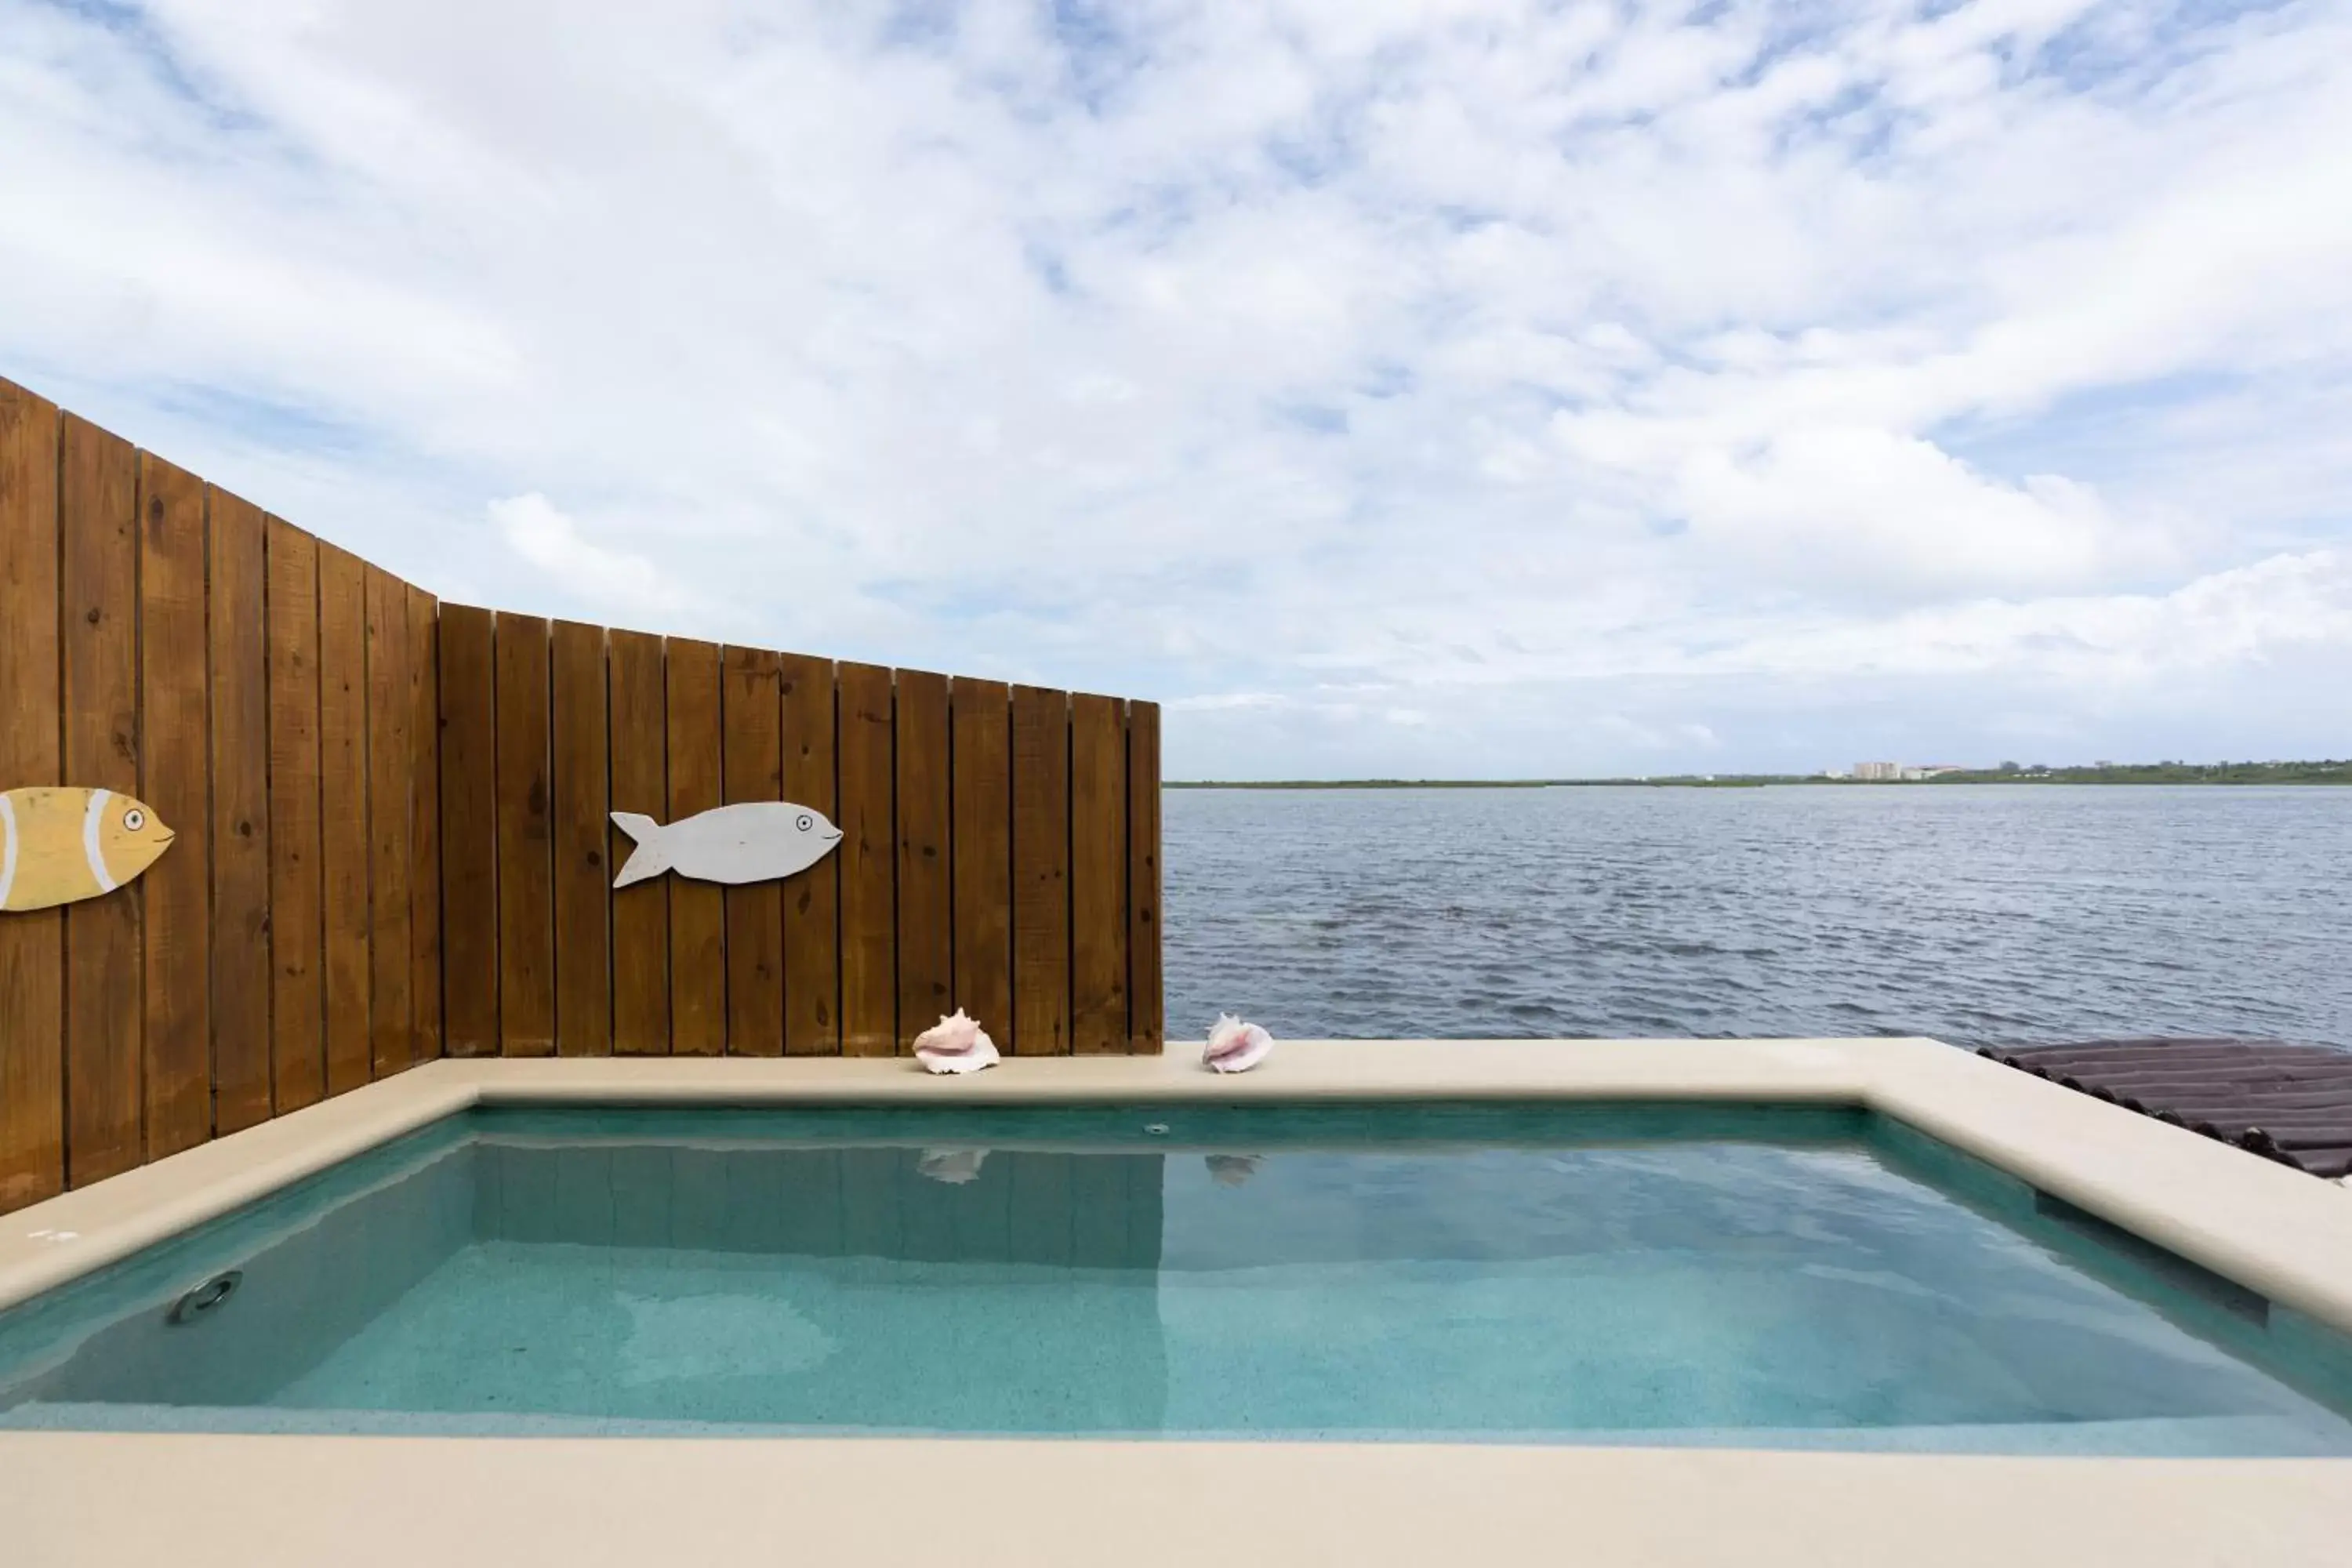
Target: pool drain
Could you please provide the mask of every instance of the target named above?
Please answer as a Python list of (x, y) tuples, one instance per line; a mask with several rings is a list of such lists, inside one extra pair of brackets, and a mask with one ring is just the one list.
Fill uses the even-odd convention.
[(226, 1301), (242, 1281), (241, 1270), (227, 1270), (210, 1279), (182, 1295), (172, 1307), (166, 1321), (173, 1324), (184, 1324), (215, 1310)]

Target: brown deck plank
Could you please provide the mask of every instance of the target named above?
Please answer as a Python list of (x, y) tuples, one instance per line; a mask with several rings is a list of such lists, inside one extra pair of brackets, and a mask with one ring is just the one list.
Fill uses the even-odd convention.
[(555, 1004), (554, 980), (553, 844), (550, 718), (551, 685), (549, 622), (541, 618), (501, 614), (496, 626), (499, 1007), (499, 1053), (503, 1056), (548, 1056), (554, 1051)]
[[(666, 875), (670, 919), (670, 1050), (675, 1054), (719, 1056), (725, 1047), (727, 1012), (724, 901), (718, 885)], [(720, 724), (720, 650), (715, 644), (674, 637), (667, 642), (667, 712), (668, 812), (662, 822), (677, 823), (722, 804), (722, 744)]]
[(1077, 1053), (1125, 1053), (1129, 1048), (1129, 790), (1127, 772), (1127, 730), (1122, 706), (1116, 699), (1083, 693), (1073, 695), (1071, 714), (1070, 856), (1072, 1039)]
[(1158, 1055), (1164, 1047), (1166, 1031), (1162, 962), (1161, 784), (1160, 708), (1154, 703), (1135, 700), (1129, 704), (1129, 971), (1130, 1052)]
[(1012, 699), (1014, 1015), (1012, 1052), (1022, 1055), (1070, 1054), (1070, 885), (1069, 698), (1065, 691), (1016, 685)]
[(324, 937), (326, 1094), (331, 1098), (370, 1081), (370, 916), (366, 749), (366, 567), (358, 558), (321, 540), (319, 543), (321, 816)]
[(2343, 1173), (2336, 1151), (2352, 1148), (2352, 1054), (2305, 1043), (2200, 1038), (2172, 1043), (2142, 1039), (2010, 1050), (1988, 1047), (1982, 1054), (2083, 1092), (2326, 1176)]
[[(65, 784), (61, 746), (58, 471), (59, 415), (54, 405), (0, 379), (0, 790)], [(52, 909), (0, 915), (0, 1214), (56, 1195), (65, 1185), (65, 911)]]
[(271, 1063), (273, 1111), (280, 1115), (318, 1101), (325, 1093), (322, 857), (320, 790), (318, 549), (313, 536), (272, 517), (267, 531), (270, 851)]
[[(784, 885), (785, 1000), (784, 1050), (791, 1055), (838, 1055), (840, 1050), (839, 853), (837, 849)], [(803, 655), (786, 655), (782, 658), (782, 791), (784, 798), (811, 807), (838, 824), (835, 670), (830, 661)]]
[(898, 1051), (909, 1050), (913, 1038), (955, 1007), (951, 874), (949, 682), (945, 676), (901, 670), (896, 679), (895, 752), (898, 861), (897, 876)]
[(371, 1071), (379, 1079), (409, 1067), (413, 1050), (411, 879), (415, 757), (410, 729), (414, 715), (408, 637), (407, 584), (372, 565), (366, 572), (370, 903)]
[(499, 956), (495, 658), (495, 617), (490, 611), (474, 606), (443, 605), (439, 619), (439, 688), (444, 1052), (450, 1057), (484, 1057), (499, 1055)]
[[(663, 644), (657, 636), (615, 630), (609, 640), (610, 808), (666, 822), (668, 816)], [(669, 1052), (669, 878), (646, 879), (611, 893), (614, 1050), (623, 1055), (658, 1055)], [(634, 840), (607, 823), (608, 868), (615, 874), (634, 849)]]
[[(784, 890), (774, 881), (726, 888), (727, 1055), (771, 1057), (783, 1053), (785, 1030)], [(723, 653), (722, 719), (724, 796), (727, 804), (777, 802), (782, 795), (779, 656), (770, 651), (730, 646)]]
[(146, 1159), (156, 1160), (211, 1138), (210, 803), (206, 675), (206, 510), (204, 481), (152, 454), (141, 453), (140, 661), (142, 783), (139, 795), (177, 835), (170, 849), (139, 879), (145, 894), (144, 1083)]
[(835, 822), (844, 836), (832, 858), (839, 860), (842, 1052), (852, 1057), (893, 1055), (898, 1037), (893, 795), (894, 686), (890, 668), (845, 661), (837, 667), (839, 814)]
[(443, 1056), (444, 1019), (440, 816), (438, 605), (434, 596), (412, 585), (407, 591), (410, 682), (412, 776), (411, 859), (411, 1060), (422, 1062)]
[(1010, 690), (1001, 682), (957, 679), (951, 683), (954, 951), (955, 1002), (996, 1038), (1001, 1047), (1009, 1047), (1013, 1030)]
[[(67, 785), (136, 795), (140, 785), (137, 452), (130, 444), (69, 414), (62, 419), (60, 491), (63, 648), (63, 778)], [(68, 1185), (79, 1188), (142, 1162), (142, 1047), (143, 1010), (138, 987), (142, 961), (142, 881), (111, 894), (73, 904), (66, 910), (67, 992)]]
[(552, 633), (552, 733), (554, 809), (554, 887), (557, 1051), (564, 1056), (605, 1056), (612, 1051), (609, 835), (608, 690), (605, 633), (601, 626), (558, 620)]
[(215, 487), (209, 496), (212, 800), (212, 1044), (215, 1131), (223, 1136), (269, 1119), (272, 1106), (270, 997), (270, 821), (265, 520), (258, 508)]

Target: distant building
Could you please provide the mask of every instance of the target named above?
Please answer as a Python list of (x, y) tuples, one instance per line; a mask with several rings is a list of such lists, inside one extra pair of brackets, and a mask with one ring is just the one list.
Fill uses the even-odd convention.
[(1903, 774), (1902, 763), (1892, 762), (1859, 762), (1853, 765), (1852, 776), (1858, 781), (1875, 782), (1892, 782), (1899, 780)]

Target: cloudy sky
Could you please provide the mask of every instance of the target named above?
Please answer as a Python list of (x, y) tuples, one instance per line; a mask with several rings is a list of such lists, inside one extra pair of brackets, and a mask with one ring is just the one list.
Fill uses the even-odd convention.
[(1526, 0), (998, 0), (782, 5), (582, 0), (0, 0), (0, 371), (455, 600), (1165, 700), (1171, 776), (1496, 775), (1813, 768), (1875, 756), (1965, 761), (2352, 754), (2352, 4), (1557, 4)]

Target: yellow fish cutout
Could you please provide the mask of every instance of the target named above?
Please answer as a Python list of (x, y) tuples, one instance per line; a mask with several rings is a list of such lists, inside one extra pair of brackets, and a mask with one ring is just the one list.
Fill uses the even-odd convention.
[(163, 855), (176, 837), (150, 808), (135, 798), (101, 789), (38, 787), (0, 792), (0, 910), (27, 912), (100, 897), (139, 877)]

